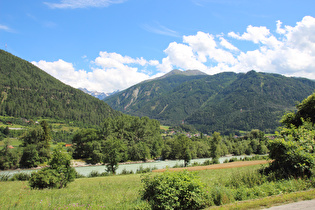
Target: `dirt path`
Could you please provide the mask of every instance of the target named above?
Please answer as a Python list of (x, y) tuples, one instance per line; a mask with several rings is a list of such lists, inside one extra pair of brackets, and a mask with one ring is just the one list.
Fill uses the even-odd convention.
[(198, 166), (182, 168), (176, 168), (162, 169), (158, 169), (151, 171), (154, 172), (163, 172), (167, 170), (170, 171), (176, 171), (185, 170), (192, 171), (205, 170), (218, 169), (233, 168), (240, 167), (249, 166), (253, 165), (266, 164), (270, 162), (270, 160), (257, 160), (255, 161), (242, 161), (227, 163), (219, 164), (204, 166)]

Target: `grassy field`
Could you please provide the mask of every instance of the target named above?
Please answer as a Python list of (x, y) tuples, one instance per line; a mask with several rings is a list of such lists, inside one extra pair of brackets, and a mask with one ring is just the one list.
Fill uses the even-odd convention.
[[(15, 138), (9, 138), (7, 139), (11, 142), (10, 146), (11, 145), (15, 148), (19, 147), (20, 144), (21, 146), (21, 141), (19, 139)], [(4, 144), (4, 140), (0, 141), (0, 150), (3, 148)]]
[(68, 208), (85, 209), (131, 209), (140, 202), (138, 193), (140, 189), (140, 175), (128, 175), (124, 176), (115, 176), (77, 179), (66, 188), (62, 189), (31, 190), (27, 182), (22, 181), (20, 182), (1, 182), (0, 195), (0, 209), (64, 209)]
[(169, 130), (169, 126), (165, 126), (161, 125), (160, 128), (161, 129), (165, 130)]
[[(131, 175), (122, 175), (102, 177), (77, 179), (66, 188), (60, 189), (31, 190), (27, 182), (22, 181), (0, 182), (1, 186), (0, 191), (0, 209), (90, 209), (133, 209), (136, 207), (146, 209), (147, 203), (141, 200), (139, 192), (142, 187), (141, 182), (141, 175), (137, 174)], [(312, 187), (304, 181), (298, 180), (283, 181), (279, 183), (274, 182), (253, 187), (253, 191), (242, 186), (239, 188), (230, 190), (227, 186), (234, 181), (238, 182), (237, 178), (242, 177), (242, 174), (251, 172), (261, 167), (260, 165), (238, 168), (234, 168), (210, 170), (204, 170), (196, 172), (205, 185), (205, 189), (209, 195), (214, 195), (215, 191), (220, 197), (216, 198), (222, 207), (238, 209), (256, 208), (266, 205), (266, 200), (262, 202), (268, 196), (273, 196), (266, 199), (273, 198), (271, 204), (294, 201), (297, 200), (296, 192), (291, 198), (288, 193), (304, 190), (308, 190)], [(230, 196), (243, 191), (246, 192), (245, 200), (255, 199), (256, 200), (237, 202)], [(315, 198), (314, 190), (304, 192), (304, 199), (310, 199)], [(225, 207), (224, 204), (230, 204)], [(152, 173), (153, 175), (160, 173)], [(274, 196), (280, 194), (281, 196)]]

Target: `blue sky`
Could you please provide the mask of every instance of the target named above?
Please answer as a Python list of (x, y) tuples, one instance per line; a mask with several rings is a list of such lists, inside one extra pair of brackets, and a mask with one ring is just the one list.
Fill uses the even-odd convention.
[(150, 0), (0, 0), (0, 48), (5, 50), (32, 63), (63, 82), (77, 88), (82, 87), (92, 90), (110, 92), (127, 88), (144, 80), (160, 76), (174, 69), (186, 70), (191, 69), (198, 69), (210, 75), (226, 71), (243, 72), (254, 70), (315, 79), (315, 1), (309, 0)]

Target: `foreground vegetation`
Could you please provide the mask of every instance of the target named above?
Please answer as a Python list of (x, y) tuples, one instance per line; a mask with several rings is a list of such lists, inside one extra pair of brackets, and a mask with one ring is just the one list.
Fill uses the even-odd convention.
[[(0, 195), (0, 209), (59, 209), (73, 208), (80, 209), (148, 209), (149, 205), (145, 200), (141, 200), (141, 195), (140, 191), (144, 189), (141, 181), (144, 175), (136, 174), (131, 175), (109, 176), (104, 177), (86, 178), (77, 179), (65, 188), (59, 189), (32, 190), (27, 182), (23, 181), (5, 182), (1, 182)], [(310, 189), (314, 187), (314, 183), (313, 179), (308, 180), (298, 179), (280, 180), (282, 181), (268, 180), (266, 177), (262, 178), (257, 171), (262, 166), (251, 166), (249, 167), (201, 171), (195, 172), (197, 177), (204, 185), (204, 191), (208, 197), (206, 201), (211, 206), (233, 203), (237, 201), (247, 200), (265, 197), (275, 195), (285, 195), (289, 193)], [(282, 197), (276, 197), (276, 200), (282, 202)], [(159, 175), (154, 173), (151, 176)]]
[[(26, 103), (12, 102), (12, 94), (24, 95), (27, 100), (39, 95), (26, 92), (33, 88), (32, 83), (22, 82), (23, 86), (19, 83), (9, 83), (5, 80), (5, 90), (0, 90), (1, 94), (0, 114), (14, 116), (35, 116), (37, 110), (41, 116), (52, 117), (51, 112), (56, 111), (62, 114), (69, 120), (78, 120), (80, 127), (73, 135), (71, 142), (73, 147), (67, 151), (65, 146), (51, 147), (59, 140), (53, 139), (52, 128), (45, 119), (37, 123), (29, 120), (30, 128), (24, 131), (22, 127), (17, 127), (18, 131), (12, 133), (7, 126), (0, 126), (0, 140), (5, 139), (0, 150), (0, 169), (13, 169), (19, 167), (28, 168), (40, 166), (49, 166), (31, 174), (28, 182), (5, 182), (0, 190), (0, 208), (32, 209), (76, 207), (80, 208), (139, 209), (198, 209), (210, 206), (227, 204), (247, 200), (311, 189), (315, 187), (315, 92), (296, 106), (298, 111), (285, 114), (282, 119), (284, 126), (275, 133), (275, 139), (268, 139), (260, 130), (254, 130), (242, 137), (229, 136), (223, 138), (219, 132), (213, 132), (211, 136), (200, 135), (192, 136), (181, 134), (166, 136), (160, 134), (166, 130), (161, 131), (159, 122), (145, 117), (140, 118), (124, 115), (108, 110), (106, 114), (107, 118), (92, 114), (76, 113), (73, 108), (78, 108), (76, 103), (79, 93), (72, 91), (70, 95), (64, 94), (56, 89), (44, 92), (44, 100), (40, 104), (53, 105), (58, 105), (58, 98), (67, 104), (60, 103), (57, 109), (50, 108), (48, 111), (39, 107), (26, 108), (16, 112), (16, 107)], [(166, 172), (162, 174), (114, 176), (119, 162), (155, 159), (183, 159), (185, 167), (189, 165), (190, 159), (201, 157), (212, 157), (212, 163), (216, 163), (219, 157), (226, 154), (264, 154), (268, 152), (272, 162), (266, 167), (245, 167), (241, 169), (224, 169), (211, 171), (189, 172)], [(74, 180), (76, 173), (69, 163), (72, 157), (86, 160), (91, 163), (104, 163), (107, 167), (106, 177), (84, 178)], [(18, 137), (21, 142), (18, 148), (12, 148), (9, 139)], [(23, 68), (32, 68), (25, 63), (13, 62), (13, 67), (19, 70)], [(83, 128), (85, 124), (93, 121), (95, 127)], [(70, 113), (62, 113), (62, 108), (65, 104)], [(205, 112), (201, 116), (208, 116), (207, 120), (215, 119)], [(0, 51), (0, 55), (11, 62), (7, 55)], [(251, 72), (255, 77), (255, 81), (261, 81), (255, 72)], [(47, 97), (47, 92), (56, 94)], [(18, 77), (21, 75), (9, 75), (7, 76)], [(25, 121), (25, 117), (19, 119)], [(23, 179), (23, 175), (18, 175)]]

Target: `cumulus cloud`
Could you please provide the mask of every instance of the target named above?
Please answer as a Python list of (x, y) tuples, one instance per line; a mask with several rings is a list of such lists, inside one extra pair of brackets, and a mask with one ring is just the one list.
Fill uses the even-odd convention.
[[(118, 89), (122, 90), (142, 81), (160, 76), (174, 69), (180, 69), (184, 70), (193, 69), (197, 69), (209, 74), (214, 74), (227, 71), (240, 72), (246, 72), (253, 69), (259, 71), (277, 73), (288, 76), (307, 77), (305, 78), (315, 79), (315, 17), (307, 16), (293, 26), (284, 25), (280, 20), (275, 23), (276, 29), (273, 33), (266, 26), (249, 26), (241, 33), (233, 31), (225, 35), (224, 34), (214, 35), (204, 32), (199, 31), (195, 35), (183, 36), (182, 42), (171, 42), (164, 51), (165, 55), (160, 61), (156, 60), (147, 60), (143, 58), (134, 58), (111, 52), (100, 52), (98, 56), (91, 62), (92, 67), (88, 71), (84, 70), (76, 70), (72, 64), (62, 60), (53, 62), (41, 61), (33, 63), (63, 82), (74, 87), (84, 87), (90, 90), (94, 90), (106, 92), (111, 92)], [(249, 50), (242, 43), (247, 42), (257, 47), (253, 50)]]
[(61, 0), (60, 3), (43, 2), (51, 8), (54, 9), (75, 9), (79, 8), (98, 7), (107, 7), (111, 5), (112, 4), (118, 4), (124, 2), (128, 0)]
[(42, 61), (32, 63), (64, 83), (76, 88), (83, 87), (89, 90), (93, 90), (109, 93), (118, 90), (122, 90), (128, 87), (150, 78), (148, 74), (143, 72), (137, 66), (145, 67), (158, 65), (158, 61), (153, 60), (147, 61), (142, 58), (132, 58), (128, 56), (123, 56), (116, 53), (100, 52), (98, 57), (91, 63), (96, 66), (91, 68), (91, 71), (81, 70), (76, 70), (72, 63), (67, 62), (61, 59), (53, 62)]
[(226, 38), (220, 37), (220, 45), (229, 50), (235, 51), (239, 51), (240, 50), (225, 39)]
[[(276, 22), (276, 30), (274, 34), (265, 26), (255, 26), (249, 25), (244, 33), (235, 32), (231, 32), (226, 35), (214, 35), (203, 32), (199, 32), (195, 35), (183, 36), (183, 43), (172, 42), (165, 51), (166, 57), (162, 59), (162, 63), (159, 66), (160, 70), (166, 72), (174, 68), (185, 69), (199, 69), (209, 74), (213, 74), (226, 71), (241, 72), (246, 72), (253, 69), (258, 71), (278, 73), (289, 76), (297, 76), (315, 79), (315, 22), (315, 18), (310, 16), (306, 16), (294, 26), (283, 26), (280, 20)], [(240, 49), (231, 44), (234, 42), (238, 43), (243, 42), (249, 42), (257, 47), (253, 50)]]

